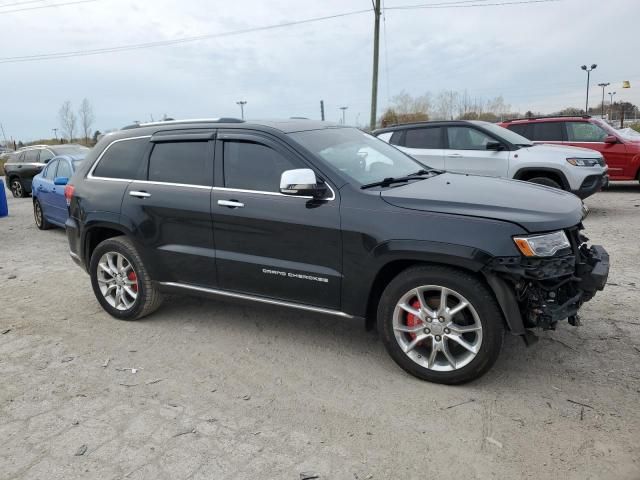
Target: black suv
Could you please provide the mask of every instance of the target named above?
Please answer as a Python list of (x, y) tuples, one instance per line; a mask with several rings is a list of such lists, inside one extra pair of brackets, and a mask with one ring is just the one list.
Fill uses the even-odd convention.
[(499, 355), (505, 328), (529, 342), (536, 338), (528, 329), (536, 327), (551, 329), (563, 318), (577, 325), (579, 307), (605, 285), (609, 269), (608, 256), (601, 246), (588, 247), (581, 231), (586, 210), (579, 198), (558, 190), (522, 182), (449, 173), (426, 168), (399, 150), (357, 129), (308, 120), (253, 122), (223, 120), (177, 121), (131, 126), (102, 138), (64, 190), (71, 212), (66, 225), (71, 257), (89, 273), (95, 295), (103, 308), (115, 318), (133, 320), (149, 314), (159, 306), (165, 290), (230, 297), (350, 318), (361, 318), (376, 324), (390, 355), (403, 368), (417, 377), (443, 383), (458, 383), (474, 379), (488, 370)]
[(62, 145), (35, 145), (22, 148), (11, 154), (4, 166), (5, 173), (9, 187), (14, 197), (20, 198), (28, 196), (31, 192), (31, 186), (33, 177), (39, 173), (53, 157), (66, 154), (75, 154), (85, 152), (89, 150), (88, 148), (80, 145), (72, 144), (66, 144)]

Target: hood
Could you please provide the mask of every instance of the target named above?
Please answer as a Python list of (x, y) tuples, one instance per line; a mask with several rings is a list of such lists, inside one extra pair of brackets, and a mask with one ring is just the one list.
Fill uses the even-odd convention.
[(528, 147), (520, 149), (516, 152), (519, 154), (530, 150), (531, 152), (555, 154), (560, 155), (564, 155), (568, 157), (573, 156), (584, 158), (602, 158), (602, 154), (592, 149), (572, 146), (552, 144), (536, 144), (532, 147)]
[(489, 177), (445, 172), (436, 176), (385, 190), (381, 194), (382, 199), (391, 205), (408, 209), (471, 216), (501, 220), (517, 224), (530, 232), (542, 232), (572, 227), (583, 219), (583, 203), (577, 196), (554, 188), (533, 184), (526, 182)]

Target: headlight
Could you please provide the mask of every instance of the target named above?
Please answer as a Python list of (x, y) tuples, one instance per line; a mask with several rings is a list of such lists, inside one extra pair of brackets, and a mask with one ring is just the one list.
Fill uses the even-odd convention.
[(553, 255), (560, 250), (571, 247), (564, 231), (558, 231), (548, 234), (518, 237), (514, 237), (514, 241), (522, 254), (528, 257), (548, 257)]
[(595, 158), (567, 158), (566, 161), (572, 165), (575, 166), (593, 167), (601, 164), (600, 160)]

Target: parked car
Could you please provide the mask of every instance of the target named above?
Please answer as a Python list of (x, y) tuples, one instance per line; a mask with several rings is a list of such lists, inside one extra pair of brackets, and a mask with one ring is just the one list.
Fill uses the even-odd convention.
[(84, 153), (73, 155), (62, 155), (53, 157), (42, 171), (34, 177), (32, 182), (34, 217), (36, 225), (41, 231), (56, 226), (63, 228), (68, 216), (68, 209), (64, 193), (64, 189), (76, 168), (86, 158)]
[(535, 338), (529, 328), (553, 329), (562, 318), (578, 325), (577, 310), (606, 284), (609, 266), (608, 254), (601, 246), (588, 246), (580, 230), (587, 210), (576, 196), (542, 185), (431, 170), (399, 150), (355, 128), (308, 120), (253, 122), (223, 120), (193, 120), (137, 125), (105, 136), (87, 156), (64, 190), (71, 212), (66, 227), (71, 257), (88, 272), (98, 303), (115, 319), (136, 320), (158, 309), (164, 292), (181, 292), (234, 298), (242, 302), (263, 303), (349, 318), (367, 319), (369, 326), (376, 323), (390, 356), (403, 368), (419, 378), (441, 383), (459, 383), (479, 377), (491, 367), (500, 353), (505, 329), (530, 341)]
[(573, 117), (540, 117), (525, 119), (517, 119), (505, 121), (500, 125), (537, 143), (540, 142), (589, 148), (599, 152), (603, 155), (608, 166), (611, 180), (640, 180), (640, 138), (625, 137), (602, 120), (588, 116), (577, 116)]
[(39, 173), (54, 156), (67, 154), (72, 155), (86, 153), (89, 149), (81, 145), (73, 144), (64, 144), (62, 145), (35, 145), (21, 148), (11, 155), (10, 159), (5, 163), (4, 167), (6, 179), (13, 196), (19, 198), (25, 197), (32, 193), (32, 178)]
[(377, 130), (373, 134), (397, 147), (428, 166), (449, 171), (508, 178), (536, 183), (572, 192), (581, 198), (585, 198), (597, 192), (608, 182), (607, 169), (601, 154), (591, 150), (558, 146), (536, 145), (529, 140), (515, 133), (491, 123), (480, 121), (442, 121), (399, 125)]

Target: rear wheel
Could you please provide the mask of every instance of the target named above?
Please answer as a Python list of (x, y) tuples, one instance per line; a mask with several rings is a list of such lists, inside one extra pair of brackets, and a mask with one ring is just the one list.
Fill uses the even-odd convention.
[(547, 177), (535, 177), (527, 180), (528, 182), (538, 184), (555, 188), (562, 190), (563, 190), (562, 186), (559, 183), (552, 179)]
[(12, 195), (16, 198), (22, 198), (26, 197), (26, 192), (19, 178), (15, 178), (11, 180), (10, 185), (10, 189), (12, 193)]
[(447, 267), (431, 266), (421, 266), (406, 270), (392, 280), (383, 293), (378, 309), (378, 327), (388, 352), (398, 365), (416, 377), (436, 383), (455, 384), (466, 382), (479, 377), (489, 370), (499, 356), (503, 341), (504, 327), (502, 314), (492, 294), (484, 284), (468, 273)]
[(90, 275), (95, 296), (103, 308), (112, 316), (124, 320), (135, 320), (143, 317), (151, 313), (159, 307), (162, 301), (162, 296), (151, 279), (137, 251), (131, 241), (125, 237), (114, 237), (101, 242), (92, 253), (90, 264)]
[(51, 228), (52, 225), (47, 221), (45, 217), (40, 203), (38, 199), (34, 199), (33, 203), (34, 213), (34, 219), (37, 227), (41, 230), (45, 230)]

